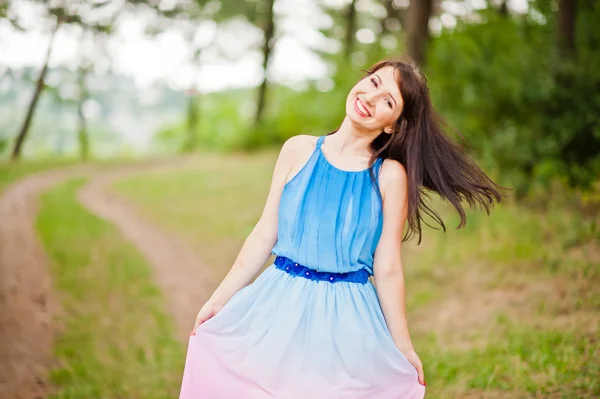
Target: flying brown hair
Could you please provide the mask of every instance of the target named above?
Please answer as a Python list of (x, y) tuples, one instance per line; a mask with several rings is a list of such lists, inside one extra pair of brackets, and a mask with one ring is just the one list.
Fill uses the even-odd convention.
[[(471, 208), (476, 208), (478, 204), (489, 214), (495, 201), (501, 202), (502, 196), (498, 189), (504, 189), (495, 183), (480, 169), (459, 144), (452, 141), (442, 129), (445, 124), (431, 103), (426, 77), (421, 73), (413, 60), (387, 59), (378, 62), (368, 69), (362, 71), (367, 74), (361, 79), (365, 79), (383, 67), (392, 66), (400, 74), (399, 88), (404, 104), (402, 112), (394, 126), (394, 131), (391, 135), (383, 132), (369, 145), (372, 155), (368, 165), (372, 166), (377, 158), (389, 158), (397, 160), (405, 167), (408, 177), (408, 230), (403, 239), (407, 240), (415, 233), (419, 235), (418, 244), (420, 244), (422, 235), (421, 222), (427, 224), (422, 217), (422, 212), (426, 213), (446, 231), (446, 227), (441, 218), (426, 202), (429, 197), (428, 190), (437, 193), (444, 199), (450, 202), (460, 215), (460, 223), (457, 228), (463, 227), (466, 222), (466, 214), (461, 202), (467, 202)], [(375, 181), (373, 169), (369, 168), (372, 181)]]

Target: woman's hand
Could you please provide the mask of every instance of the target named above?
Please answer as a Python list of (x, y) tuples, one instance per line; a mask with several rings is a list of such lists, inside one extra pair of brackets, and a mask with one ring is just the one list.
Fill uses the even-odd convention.
[(211, 318), (219, 312), (222, 306), (217, 305), (209, 301), (200, 309), (197, 315), (193, 329), (189, 335), (195, 335), (197, 327), (203, 323), (207, 320)]
[(418, 375), (418, 380), (421, 385), (426, 386), (425, 382), (423, 368), (422, 363), (420, 359), (414, 350), (404, 349), (400, 349), (400, 350), (406, 358), (417, 371)]

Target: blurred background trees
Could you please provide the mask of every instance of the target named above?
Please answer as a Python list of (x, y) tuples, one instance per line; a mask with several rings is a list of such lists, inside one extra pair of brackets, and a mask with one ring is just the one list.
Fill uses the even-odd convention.
[(102, 157), (172, 153), (202, 149), (246, 149), (279, 144), (288, 137), (302, 133), (321, 135), (334, 129), (343, 121), (345, 96), (367, 66), (384, 57), (408, 54), (418, 61), (427, 77), (436, 108), (475, 157), (504, 183), (517, 187), (520, 194), (543, 190), (556, 181), (585, 190), (597, 181), (600, 163), (600, 4), (592, 0), (422, 0), (255, 0), (242, 2), (221, 0), (90, 0), (86, 1), (14, 0), (0, 4), (0, 152), (6, 158), (61, 156)]

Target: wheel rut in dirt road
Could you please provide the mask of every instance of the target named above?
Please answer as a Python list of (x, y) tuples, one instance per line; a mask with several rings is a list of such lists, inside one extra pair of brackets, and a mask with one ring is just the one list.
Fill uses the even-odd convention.
[(167, 301), (167, 311), (175, 322), (178, 338), (187, 343), (189, 333), (192, 329), (197, 312), (210, 296), (216, 285), (214, 277), (202, 262), (200, 256), (181, 238), (167, 232), (141, 215), (134, 205), (109, 190), (108, 186), (114, 182), (141, 174), (153, 173), (178, 168), (184, 169), (192, 159), (184, 158), (161, 165), (121, 168), (94, 176), (78, 193), (78, 201), (91, 212), (116, 226), (144, 257), (152, 268), (154, 282), (162, 291)]
[(54, 322), (53, 317), (61, 310), (53, 292), (49, 261), (39, 240), (35, 227), (38, 205), (37, 200), (42, 193), (55, 185), (89, 172), (91, 168), (85, 164), (73, 167), (47, 171), (33, 175), (10, 185), (0, 198), (0, 398), (23, 399), (44, 398), (51, 390), (47, 378), (47, 373), (52, 366), (53, 356), (52, 350), (54, 337), (59, 327)]

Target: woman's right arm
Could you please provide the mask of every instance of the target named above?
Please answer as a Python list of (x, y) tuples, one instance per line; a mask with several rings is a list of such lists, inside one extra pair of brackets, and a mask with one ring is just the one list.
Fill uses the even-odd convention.
[(294, 136), (286, 141), (283, 145), (275, 165), (270, 188), (262, 214), (255, 226), (245, 241), (237, 257), (227, 275), (211, 296), (208, 302), (218, 309), (225, 305), (234, 294), (242, 288), (250, 283), (271, 255), (272, 250), (277, 242), (278, 230), (278, 213), (280, 198), (298, 148), (298, 136)]

